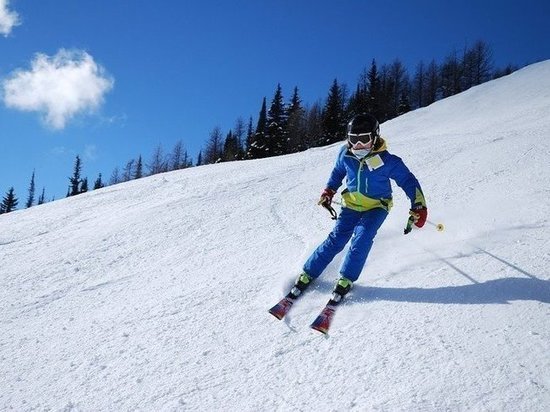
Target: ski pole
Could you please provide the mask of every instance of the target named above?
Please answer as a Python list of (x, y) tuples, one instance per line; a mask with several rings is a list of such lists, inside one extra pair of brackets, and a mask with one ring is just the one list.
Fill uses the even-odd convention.
[[(411, 215), (407, 220), (407, 224), (404, 230), (405, 235), (411, 232), (414, 224), (415, 220), (414, 216)], [(434, 226), (438, 232), (442, 232), (444, 229), (444, 225), (441, 223), (435, 223), (429, 220), (425, 221), (432, 226)]]
[(404, 230), (404, 235), (405, 235), (411, 232), (412, 230), (413, 225), (415, 220), (414, 216), (410, 215), (407, 221), (407, 222), (406, 226)]
[[(412, 215), (408, 219), (407, 224), (404, 230), (404, 234), (408, 234), (412, 230), (415, 219)], [(440, 232), (444, 231), (445, 228), (443, 223), (435, 223), (428, 219), (426, 222), (430, 225), (436, 228), (437, 231)], [(332, 219), (336, 219), (337, 215), (334, 209), (329, 205), (328, 206), (324, 204), (319, 203), (324, 207), (328, 209), (332, 216)], [(333, 200), (332, 203), (343, 206), (342, 202), (337, 200)]]

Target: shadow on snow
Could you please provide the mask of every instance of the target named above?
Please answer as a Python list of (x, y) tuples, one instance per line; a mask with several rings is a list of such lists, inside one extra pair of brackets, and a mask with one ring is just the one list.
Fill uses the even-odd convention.
[(458, 286), (450, 286), (434, 288), (398, 288), (372, 287), (356, 285), (347, 302), (352, 303), (359, 303), (363, 301), (376, 301), (383, 300), (388, 301), (422, 303), (459, 304), (507, 304), (512, 301), (525, 300), (532, 300), (550, 304), (550, 281), (528, 278), (504, 278), (484, 282)]

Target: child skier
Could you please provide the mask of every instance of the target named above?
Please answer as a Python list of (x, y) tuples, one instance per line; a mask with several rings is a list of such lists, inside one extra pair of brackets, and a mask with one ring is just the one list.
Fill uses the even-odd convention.
[(379, 132), (379, 122), (371, 114), (361, 114), (352, 118), (347, 127), (347, 144), (341, 148), (327, 184), (321, 195), (319, 203), (330, 210), (332, 200), (345, 176), (347, 186), (342, 192), (343, 207), (334, 228), (323, 243), (318, 246), (303, 266), (303, 273), (299, 276), (291, 290), (281, 302), (269, 311), (281, 320), (292, 304), (323, 271), (338, 253), (342, 251), (351, 238), (351, 243), (340, 269), (341, 276), (335, 286), (328, 306), (336, 306), (352, 287), (353, 282), (357, 280), (364, 266), (375, 236), (392, 206), (391, 178), (404, 190), (411, 202), (410, 214), (416, 226), (421, 227), (425, 224), (427, 217), (426, 201), (419, 183), (400, 158), (386, 151), (386, 144)]

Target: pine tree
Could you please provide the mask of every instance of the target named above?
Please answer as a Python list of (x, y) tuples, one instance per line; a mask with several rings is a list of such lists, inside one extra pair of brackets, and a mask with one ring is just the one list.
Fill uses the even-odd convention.
[(223, 144), (223, 140), (221, 128), (217, 126), (210, 132), (210, 137), (205, 150), (204, 160), (205, 164), (211, 164), (216, 163), (221, 160), (222, 156)]
[(323, 112), (321, 106), (319, 102), (313, 104), (310, 108), (306, 110), (305, 138), (304, 144), (307, 148), (319, 146), (322, 140), (321, 137), (323, 134), (323, 127), (322, 123), (323, 119)]
[(80, 157), (77, 155), (76, 157), (73, 175), (69, 180), (70, 182), (68, 196), (74, 196), (80, 194), (81, 174), (82, 165)]
[(269, 110), (267, 114), (267, 126), (265, 135), (266, 143), (266, 156), (276, 156), (288, 153), (287, 136), (286, 125), (287, 127), (287, 116), (284, 105), (281, 85), (278, 84)]
[(166, 172), (168, 168), (167, 162), (164, 156), (163, 149), (160, 143), (156, 148), (153, 154), (151, 161), (147, 166), (149, 170), (149, 175), (153, 175), (161, 173)]
[(170, 157), (170, 165), (169, 170), (178, 170), (187, 168), (192, 166), (192, 161), (189, 156), (187, 150), (185, 150), (183, 142), (181, 140), (176, 143), (173, 149), (172, 153)]
[(409, 83), (406, 69), (400, 60), (396, 59), (389, 67), (383, 68), (386, 75), (383, 89), (385, 104), (385, 115), (382, 121), (396, 117), (399, 113), (400, 100), (403, 94), (408, 95)]
[(238, 146), (238, 151), (236, 156), (236, 160), (242, 160), (245, 156), (244, 152), (245, 138), (246, 129), (244, 121), (241, 116), (235, 121), (235, 126), (233, 130), (233, 135), (236, 140), (237, 148)]
[(188, 168), (193, 166), (193, 163), (191, 158), (189, 155), (187, 150), (185, 150), (184, 155), (183, 161), (182, 168)]
[(38, 203), (36, 204), (40, 205), (45, 203), (45, 188), (44, 186), (41, 194), (38, 199)]
[(18, 199), (16, 197), (13, 186), (11, 187), (4, 198), (2, 203), (0, 206), (0, 213), (7, 213), (11, 212), (15, 210), (18, 203)]
[(130, 159), (127, 163), (122, 172), (122, 181), (125, 182), (129, 181), (133, 178), (134, 174), (134, 165), (135, 161), (134, 159)]
[(99, 175), (97, 179), (95, 180), (93, 188), (95, 190), (100, 189), (104, 187), (104, 183), (102, 181), (102, 175), (100, 172)]
[(33, 169), (33, 171), (29, 188), (28, 197), (26, 203), (26, 208), (31, 208), (34, 202), (35, 190), (35, 172)]
[(509, 64), (502, 69), (495, 69), (492, 75), (492, 78), (495, 79), (508, 75), (518, 70), (518, 67), (512, 64)]
[(298, 87), (295, 87), (287, 112), (288, 116), (287, 120), (288, 152), (293, 153), (305, 150), (309, 147), (306, 143), (306, 130), (305, 111), (299, 96)]
[(183, 155), (184, 151), (183, 142), (180, 140), (175, 144), (171, 154), (170, 159), (169, 170), (178, 170), (184, 168)]
[(397, 114), (398, 116), (406, 113), (410, 111), (411, 107), (407, 93), (405, 91), (401, 94), (397, 110)]
[(245, 158), (250, 158), (249, 155), (250, 150), (254, 150), (252, 149), (251, 149), (254, 142), (254, 136), (253, 121), (252, 117), (250, 117), (247, 129), (246, 139), (245, 150)]
[(367, 74), (367, 80), (368, 84), (367, 97), (368, 102), (367, 107), (367, 112), (375, 116), (378, 120), (382, 121), (383, 113), (381, 97), (381, 82), (376, 63), (375, 59), (372, 59), (371, 67)]
[(143, 166), (142, 157), (143, 156), (139, 155), (136, 165), (133, 178), (135, 179), (139, 179), (143, 177)]
[(83, 179), (82, 182), (80, 190), (80, 193), (86, 193), (88, 190), (88, 181), (87, 177)]
[(365, 68), (360, 76), (355, 92), (351, 95), (346, 112), (346, 118), (349, 119), (356, 115), (368, 112), (370, 108), (369, 105), (369, 79), (367, 70)]
[(416, 108), (420, 108), (424, 106), (425, 99), (426, 83), (426, 71), (424, 62), (420, 61), (416, 68), (416, 72), (413, 78), (411, 96), (412, 94), (412, 105)]
[(111, 175), (109, 182), (110, 185), (114, 185), (120, 183), (120, 174), (118, 166), (117, 168), (116, 166)]
[(461, 61), (457, 57), (456, 51), (454, 51), (448, 55), (440, 69), (441, 89), (442, 97), (445, 98), (459, 93), (462, 91), (463, 75), (463, 66)]
[(201, 166), (203, 164), (202, 155), (202, 151), (200, 151), (197, 158), (197, 162), (196, 164), (197, 166)]
[(237, 160), (239, 153), (240, 149), (239, 147), (238, 140), (231, 130), (226, 137), (224, 144), (222, 158), (223, 161), (230, 161)]
[(390, 71), (390, 67), (385, 64), (381, 67), (380, 74), (380, 92), (378, 100), (379, 106), (379, 114), (377, 118), (381, 123), (385, 121), (390, 119), (395, 116), (394, 108), (392, 106), (392, 97), (394, 89), (394, 83), (391, 76)]
[(329, 91), (329, 93), (323, 112), (322, 127), (323, 125), (323, 135), (319, 145), (324, 145), (334, 143), (343, 140), (345, 136), (345, 126), (346, 120), (344, 111), (345, 103), (345, 99), (343, 89), (338, 83), (337, 79), (335, 79)]
[(440, 83), (439, 68), (434, 59), (428, 66), (426, 72), (425, 90), (423, 91), (424, 98), (423, 102), (424, 106), (428, 106), (438, 100), (438, 92), (440, 89)]
[(266, 157), (266, 143), (265, 136), (267, 124), (267, 117), (266, 98), (264, 97), (263, 99), (258, 121), (252, 142), (247, 149), (247, 158), (251, 159), (255, 159), (262, 158)]
[(466, 90), (471, 87), (481, 84), (489, 80), (493, 71), (492, 52), (488, 45), (479, 39), (472, 47), (465, 51), (462, 63), (463, 69), (463, 77), (462, 90)]

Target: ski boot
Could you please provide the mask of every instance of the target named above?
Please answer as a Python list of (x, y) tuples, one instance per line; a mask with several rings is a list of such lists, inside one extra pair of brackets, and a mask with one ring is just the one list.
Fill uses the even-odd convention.
[(273, 307), (268, 311), (275, 317), (280, 320), (287, 314), (295, 300), (307, 289), (313, 280), (314, 279), (304, 272), (297, 279), (294, 285), (288, 294), (279, 302)]
[(341, 277), (337, 282), (333, 290), (332, 298), (329, 302), (329, 306), (330, 305), (336, 306), (353, 287), (353, 282), (345, 277)]
[(337, 282), (334, 288), (332, 296), (322, 311), (310, 326), (313, 329), (327, 335), (334, 316), (335, 311), (337, 306), (351, 289), (353, 285), (352, 281), (342, 276)]
[(286, 297), (294, 300), (300, 296), (310, 285), (313, 280), (313, 278), (306, 273), (304, 271), (297, 279), (293, 287), (287, 295)]

